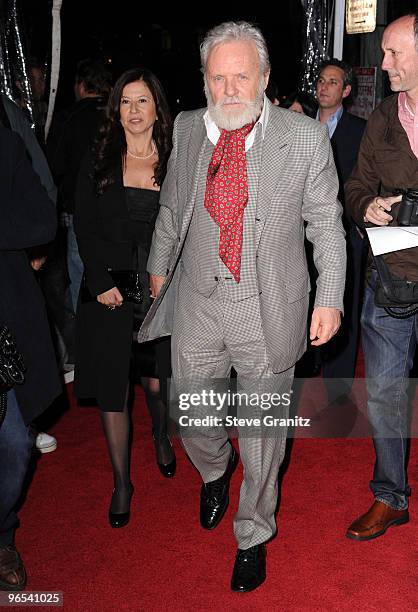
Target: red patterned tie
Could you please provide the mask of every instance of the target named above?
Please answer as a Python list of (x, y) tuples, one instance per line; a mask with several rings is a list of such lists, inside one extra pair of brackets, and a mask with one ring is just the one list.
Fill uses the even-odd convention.
[(233, 275), (236, 282), (240, 283), (240, 271), (243, 231), (244, 210), (248, 201), (248, 181), (246, 163), (245, 140), (255, 123), (245, 125), (240, 129), (228, 131), (223, 129), (214, 149), (208, 170), (204, 205), (207, 210), (220, 229), (219, 256)]

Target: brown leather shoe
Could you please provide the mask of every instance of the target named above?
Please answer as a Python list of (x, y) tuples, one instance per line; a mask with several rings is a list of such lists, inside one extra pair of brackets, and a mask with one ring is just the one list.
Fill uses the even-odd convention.
[(407, 509), (403, 510), (396, 510), (384, 503), (376, 500), (368, 511), (353, 522), (349, 527), (346, 534), (347, 537), (358, 541), (370, 540), (383, 535), (390, 526), (403, 524), (409, 522), (409, 514)]
[(26, 585), (26, 572), (21, 558), (15, 547), (12, 545), (0, 547), (0, 590), (7, 591), (20, 591), (24, 589)]

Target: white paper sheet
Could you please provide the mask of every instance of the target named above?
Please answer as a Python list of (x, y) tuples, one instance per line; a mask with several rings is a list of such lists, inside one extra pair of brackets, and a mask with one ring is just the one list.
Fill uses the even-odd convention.
[(366, 228), (372, 251), (374, 255), (380, 255), (386, 253), (414, 247), (418, 247), (418, 227), (374, 227), (372, 228)]

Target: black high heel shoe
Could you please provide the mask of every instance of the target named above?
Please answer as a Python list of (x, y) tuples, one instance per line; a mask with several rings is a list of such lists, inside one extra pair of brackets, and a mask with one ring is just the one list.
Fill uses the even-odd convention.
[(167, 464), (161, 463), (158, 460), (158, 446), (161, 442), (156, 439), (153, 429), (152, 436), (154, 441), (156, 452), (157, 460), (157, 464), (160, 471), (163, 476), (167, 478), (170, 478), (174, 476), (176, 471), (176, 458), (174, 454), (174, 451), (172, 447), (170, 439), (166, 435), (163, 439), (168, 442), (169, 445), (173, 454), (173, 460)]
[[(130, 509), (126, 512), (120, 513), (116, 513), (109, 511), (108, 515), (110, 526), (113, 528), (121, 528), (125, 526), (129, 523), (130, 517)], [(134, 490), (133, 484), (130, 485), (129, 502), (129, 507), (131, 502)], [(113, 494), (115, 490), (114, 488), (112, 494)]]

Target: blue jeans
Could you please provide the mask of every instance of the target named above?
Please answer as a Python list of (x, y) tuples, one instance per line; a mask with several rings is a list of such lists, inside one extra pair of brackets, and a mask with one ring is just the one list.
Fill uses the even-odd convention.
[(370, 487), (376, 499), (385, 503), (395, 509), (400, 510), (407, 508), (410, 489), (407, 482), (406, 461), (408, 430), (408, 414), (409, 404), (408, 395), (409, 373), (412, 368), (418, 333), (418, 314), (405, 319), (396, 319), (387, 314), (384, 309), (374, 305), (374, 287), (377, 273), (373, 271), (371, 285), (366, 287), (361, 321), (362, 327), (362, 343), (364, 352), (368, 398), (368, 414), (373, 433), (373, 439), (376, 456), (373, 478), (370, 483)]
[(73, 219), (73, 215), (69, 215), (69, 219), (67, 235), (67, 262), (68, 272), (70, 279), (70, 289), (73, 308), (74, 313), (76, 314), (78, 297), (84, 269), (82, 261), (79, 254), (77, 241), (74, 229)]
[(16, 398), (15, 393), (12, 389), (7, 395), (7, 410), (4, 422), (0, 428), (0, 546), (6, 546), (14, 543), (14, 536), (15, 530), (18, 525), (18, 519), (15, 511), (15, 507), (21, 494), (23, 483), (27, 470), (34, 442), (34, 437), (29, 428), (24, 422)]

